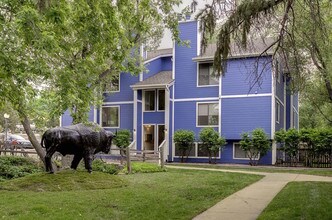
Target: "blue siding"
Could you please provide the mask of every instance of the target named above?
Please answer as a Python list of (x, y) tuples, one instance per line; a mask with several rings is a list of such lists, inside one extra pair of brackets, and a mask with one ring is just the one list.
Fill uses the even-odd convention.
[(144, 112), (143, 115), (144, 124), (164, 124), (165, 112)]
[[(267, 63), (270, 63), (271, 57), (266, 57), (264, 58), (260, 58), (259, 62), (260, 64), (260, 68), (258, 68), (258, 74), (262, 74), (260, 81), (261, 84), (254, 84), (255, 82), (254, 71), (255, 73), (255, 64), (258, 60), (255, 58), (230, 59), (228, 62), (227, 70), (224, 77), (222, 77), (222, 95), (237, 95), (252, 94), (271, 93), (272, 82), (271, 81), (272, 76), (271, 75), (271, 65)], [(262, 68), (266, 63), (266, 65), (263, 71)]]
[(160, 60), (162, 61), (161, 64), (162, 64), (161, 69), (163, 71), (171, 71), (172, 69), (172, 57), (164, 57)]
[(121, 73), (120, 76), (120, 92), (104, 93), (104, 102), (109, 102), (128, 101), (133, 101), (133, 91), (131, 87), (130, 89), (130, 85), (132, 85), (138, 82), (139, 81), (139, 77), (138, 76), (134, 76), (129, 73)]
[(180, 38), (183, 40), (190, 40), (190, 47), (176, 45), (175, 50), (176, 61), (175, 62), (175, 98), (179, 99), (183, 98), (208, 97), (218, 97), (218, 86), (208, 87), (197, 87), (197, 63), (192, 60), (192, 58), (197, 56), (197, 22), (187, 22), (179, 24), (180, 32)]
[(261, 97), (239, 98), (232, 98), (222, 99), (221, 119), (222, 133), (227, 139), (239, 139), (241, 134), (244, 132), (249, 132), (257, 128), (263, 128), (268, 135), (271, 136), (271, 96), (267, 97)]
[(68, 110), (66, 110), (62, 116), (61, 119), (62, 121), (61, 122), (62, 126), (65, 126), (72, 125), (73, 120), (71, 116), (70, 115), (70, 111)]

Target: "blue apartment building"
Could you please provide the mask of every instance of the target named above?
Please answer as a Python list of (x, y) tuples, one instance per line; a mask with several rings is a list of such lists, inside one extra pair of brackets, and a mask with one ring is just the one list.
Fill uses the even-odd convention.
[[(136, 76), (126, 73), (119, 74), (119, 78), (111, 83), (112, 91), (104, 93), (104, 101), (100, 108), (90, 107), (89, 120), (97, 123), (106, 129), (114, 132), (121, 129), (127, 129), (132, 132), (132, 136), (136, 149), (157, 150), (162, 143), (166, 145), (165, 156), (169, 162), (179, 160), (179, 154), (172, 139), (174, 132), (180, 129), (186, 129), (194, 131), (198, 140), (200, 130), (205, 127), (212, 127), (227, 139), (227, 144), (216, 161), (220, 163), (229, 163), (248, 164), (249, 160), (245, 152), (240, 149), (239, 144), (242, 132), (249, 132), (256, 128), (262, 128), (273, 140), (274, 132), (280, 129), (298, 128), (298, 95), (290, 93), (287, 88), (287, 79), (279, 62), (272, 61), (272, 52), (260, 57), (259, 45), (255, 50), (241, 51), (234, 49), (227, 63), (227, 69), (224, 76), (214, 77), (212, 65), (215, 45), (209, 45), (204, 54), (200, 54), (200, 37), (198, 20), (181, 21), (179, 25), (181, 39), (189, 42), (190, 47), (173, 44), (173, 48), (144, 53), (146, 72)], [(188, 162), (208, 162), (208, 155), (197, 141), (194, 148), (189, 154)], [(260, 160), (261, 164), (274, 164), (276, 160), (276, 145), (272, 143), (272, 150)], [(61, 126), (71, 124), (72, 120), (67, 111), (61, 118)], [(254, 72), (262, 76), (254, 77)]]

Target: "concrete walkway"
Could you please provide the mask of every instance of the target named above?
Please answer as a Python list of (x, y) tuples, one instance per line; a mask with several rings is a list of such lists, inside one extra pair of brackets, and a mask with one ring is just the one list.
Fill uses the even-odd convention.
[(272, 173), (248, 171), (230, 170), (189, 167), (171, 166), (170, 168), (198, 170), (204, 170), (220, 172), (229, 172), (251, 174), (264, 175), (265, 177), (253, 184), (248, 186), (224, 199), (209, 209), (194, 218), (194, 220), (212, 220), (216, 219), (229, 220), (254, 220), (259, 216), (264, 209), (283, 188), (288, 182), (295, 181), (317, 181), (332, 182), (332, 177), (315, 176), (311, 175), (283, 173)]

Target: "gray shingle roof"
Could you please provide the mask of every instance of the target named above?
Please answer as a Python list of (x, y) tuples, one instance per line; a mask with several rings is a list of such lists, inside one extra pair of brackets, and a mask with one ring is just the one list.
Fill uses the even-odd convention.
[[(240, 48), (239, 44), (237, 43), (232, 43), (231, 46), (231, 50), (229, 58), (230, 57), (251, 57), (258, 56), (275, 41), (271, 38), (267, 38), (265, 39), (257, 39), (250, 41), (249, 42), (246, 50)], [(207, 59), (213, 59), (215, 51), (216, 51), (216, 43), (214, 43), (208, 45), (205, 52), (200, 56), (195, 57), (194, 60)], [(268, 50), (267, 49), (267, 54), (271, 54), (273, 51), (273, 47)]]
[(130, 87), (134, 88), (147, 87), (152, 86), (150, 87), (156, 86), (156, 87), (160, 86), (164, 86), (170, 84), (172, 81), (173, 83), (172, 75), (172, 71), (162, 71), (146, 79), (135, 84)]
[(170, 55), (171, 57), (173, 50), (172, 48), (168, 48), (166, 49), (162, 49), (151, 51), (149, 51), (147, 52), (147, 56), (145, 60), (149, 60), (159, 56), (166, 55)]

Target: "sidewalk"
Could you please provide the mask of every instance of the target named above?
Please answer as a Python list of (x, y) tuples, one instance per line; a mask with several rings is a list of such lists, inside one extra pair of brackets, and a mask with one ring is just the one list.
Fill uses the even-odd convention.
[(282, 173), (268, 173), (249, 171), (229, 170), (189, 167), (173, 166), (171, 168), (204, 170), (220, 172), (231, 172), (251, 174), (264, 175), (265, 177), (253, 184), (248, 186), (224, 199), (209, 209), (194, 218), (194, 220), (212, 220), (216, 219), (229, 220), (253, 220), (257, 218), (264, 209), (283, 188), (288, 182), (295, 181), (321, 181), (332, 182), (332, 177), (315, 176), (311, 175)]

